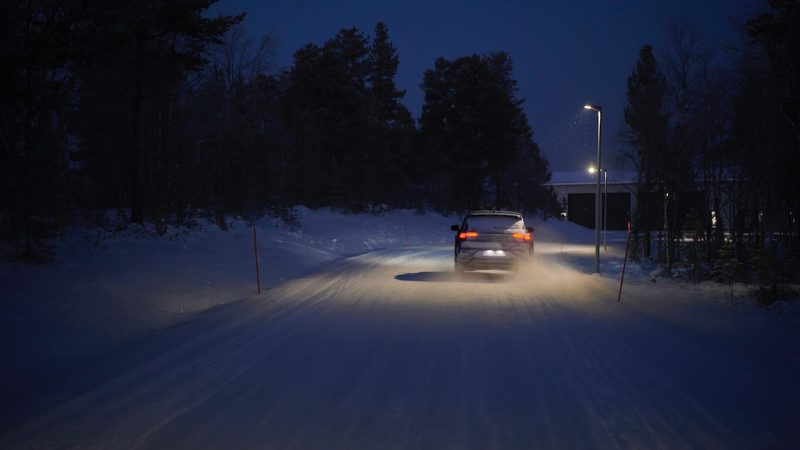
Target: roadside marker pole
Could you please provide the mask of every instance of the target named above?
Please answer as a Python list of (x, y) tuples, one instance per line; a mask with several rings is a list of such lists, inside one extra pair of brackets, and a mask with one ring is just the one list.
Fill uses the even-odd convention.
[(255, 257), (256, 269), (257, 279), (258, 293), (260, 296), (260, 282), (259, 271), (258, 260), (257, 243), (256, 230), (255, 225), (253, 225), (254, 241), (254, 247)]
[(620, 302), (622, 289), (624, 278), (627, 259), (628, 255), (630, 239), (631, 233), (630, 222), (628, 222), (628, 236), (627, 240), (625, 256), (623, 265), (623, 269), (621, 279), (619, 292), (618, 297), (618, 302)]

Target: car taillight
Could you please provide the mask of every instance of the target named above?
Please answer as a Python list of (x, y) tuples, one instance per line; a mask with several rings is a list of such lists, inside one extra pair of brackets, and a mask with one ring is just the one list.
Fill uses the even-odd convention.
[(522, 239), (526, 242), (531, 242), (532, 238), (530, 234), (524, 233), (514, 233), (512, 237), (518, 239)]
[(473, 238), (478, 236), (478, 233), (476, 232), (461, 232), (459, 235), (459, 239), (461, 240), (465, 240), (468, 238)]

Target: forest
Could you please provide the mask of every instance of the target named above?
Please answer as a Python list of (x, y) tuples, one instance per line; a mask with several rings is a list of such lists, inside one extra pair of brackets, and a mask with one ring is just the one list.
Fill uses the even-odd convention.
[(48, 257), (47, 240), (72, 224), (103, 224), (112, 212), (129, 223), (150, 227), (163, 234), (169, 225), (191, 227), (204, 217), (226, 228), (226, 216), (253, 219), (269, 213), (295, 224), (294, 206), (331, 207), (346, 213), (375, 212), (396, 207), (444, 213), (482, 207), (520, 209), (532, 214), (552, 214), (557, 205), (544, 184), (550, 176), (516, 94), (512, 57), (504, 52), (433, 61), (422, 82), (426, 102), (418, 122), (401, 102), (406, 93), (397, 89), (394, 79), (400, 62), (385, 23), (377, 23), (369, 35), (355, 28), (342, 29), (322, 45), (309, 44), (295, 51), (290, 69), (275, 70), (276, 37), (272, 32), (253, 40), (243, 21), (245, 14), (212, 16), (208, 10), (213, 0), (132, 2), (88, 0), (37, 0), (25, 2), (3, 2), (1, 11), (0, 128), (3, 149), (0, 155), (0, 238), (5, 258), (32, 260)]
[(665, 46), (657, 51), (649, 44), (641, 49), (634, 69), (627, 81), (627, 100), (624, 111), (625, 125), (616, 137), (621, 149), (617, 163), (637, 172), (637, 199), (632, 219), (634, 255), (661, 263), (664, 273), (683, 274), (693, 281), (712, 279), (725, 283), (744, 282), (754, 285), (756, 297), (764, 303), (798, 294), (793, 287), (800, 272), (800, 245), (797, 220), (800, 188), (800, 1), (770, 0), (765, 9), (750, 16), (736, 26), (737, 34), (716, 45), (708, 42), (701, 29), (685, 17), (669, 18), (664, 24)]
[[(294, 51), (290, 68), (275, 67), (279, 37), (269, 33), (255, 39), (245, 26), (245, 15), (212, 15), (209, 10), (216, 0), (170, 1), (35, 0), (0, 3), (0, 236), (0, 250), (5, 260), (48, 261), (53, 253), (47, 241), (72, 225), (108, 226), (110, 213), (126, 224), (137, 224), (162, 234), (171, 226), (192, 228), (205, 218), (225, 229), (228, 216), (253, 220), (267, 214), (297, 226), (296, 205), (357, 213), (403, 208), (447, 213), (479, 208), (509, 208), (548, 218), (561, 210), (547, 184), (551, 175), (518, 97), (512, 57), (505, 51), (436, 59), (420, 77), (425, 102), (417, 119), (402, 102), (405, 94), (394, 82), (400, 60), (386, 24), (379, 21), (372, 30), (343, 29), (320, 45), (310, 43)], [(624, 127), (615, 135), (619, 166), (637, 171), (637, 196), (632, 215), (634, 257), (658, 261), (666, 272), (688, 273), (690, 278), (756, 282), (770, 299), (780, 295), (800, 274), (800, 245), (797, 220), (800, 185), (800, 3), (796, 0), (770, 0), (735, 26), (738, 34), (713, 43), (686, 16), (664, 20), (664, 47), (642, 46), (627, 84)]]

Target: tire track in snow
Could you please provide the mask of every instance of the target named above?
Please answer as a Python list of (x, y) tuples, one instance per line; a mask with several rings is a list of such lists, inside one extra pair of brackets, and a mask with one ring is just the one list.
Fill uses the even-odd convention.
[(556, 321), (566, 318), (579, 322), (569, 327), (558, 327), (554, 331), (565, 350), (563, 364), (568, 370), (568, 379), (575, 396), (580, 398), (592, 432), (594, 442), (601, 448), (676, 448), (700, 446), (704, 448), (725, 448), (730, 439), (724, 426), (617, 337), (613, 326), (593, 319), (589, 312), (598, 308), (597, 303), (608, 302), (604, 309), (613, 311), (614, 325), (630, 319), (617, 313), (621, 306), (610, 300), (597, 299), (597, 285), (587, 282), (566, 288), (560, 285), (544, 285), (538, 296), (547, 316)]
[(224, 321), (212, 312), (191, 325), (198, 335), (151, 360), (138, 369), (69, 404), (33, 431), (50, 430), (27, 441), (41, 448), (286, 448), (436, 448), (636, 448), (724, 447), (730, 441), (714, 418), (620, 339), (614, 328), (637, 317), (598, 298), (607, 288), (599, 280), (553, 264), (541, 253), (531, 271), (513, 275), (480, 273), (454, 279), (449, 251), (402, 249), (363, 255), (326, 267), (323, 271), (269, 290), (264, 298), (249, 299)]

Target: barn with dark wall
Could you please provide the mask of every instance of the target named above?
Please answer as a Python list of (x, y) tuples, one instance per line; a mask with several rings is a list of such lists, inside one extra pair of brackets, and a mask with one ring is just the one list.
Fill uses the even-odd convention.
[[(559, 201), (563, 206), (562, 217), (569, 221), (591, 229), (595, 229), (595, 214), (596, 174), (587, 172), (554, 172), (551, 181), (547, 184), (552, 187), (557, 194)], [(636, 172), (608, 171), (608, 177), (606, 182), (605, 174), (601, 172), (601, 213), (606, 215), (606, 225), (608, 230), (626, 230), (635, 203), (636, 187)]]

